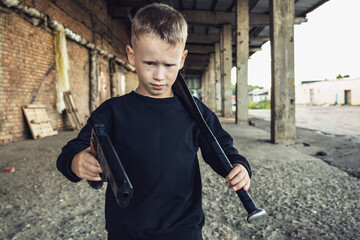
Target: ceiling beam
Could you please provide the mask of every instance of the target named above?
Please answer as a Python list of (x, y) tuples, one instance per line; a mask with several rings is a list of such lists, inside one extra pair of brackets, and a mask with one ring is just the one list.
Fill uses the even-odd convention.
[(183, 0), (178, 0), (179, 10), (182, 10), (183, 8)]
[[(220, 37), (219, 34), (197, 34), (193, 33), (188, 35), (187, 43), (192, 44), (200, 43), (203, 44), (213, 44), (220, 41)], [(270, 37), (264, 36), (257, 36), (259, 37), (250, 36), (250, 41), (255, 42), (265, 42), (270, 40)]]
[(206, 64), (209, 60), (210, 56), (209, 54), (205, 54), (193, 53), (189, 51), (189, 55), (188, 53), (187, 58), (188, 59), (192, 61), (206, 62)]
[(185, 50), (186, 49), (190, 52), (188, 53), (203, 54), (207, 54), (214, 53), (215, 51), (215, 46), (213, 45), (209, 45), (191, 44), (186, 44)]
[(218, 0), (213, 0), (211, 10), (212, 12), (215, 11), (215, 10)]
[[(197, 25), (218, 26), (224, 24), (231, 24), (235, 26), (236, 15), (232, 12), (226, 12), (216, 11), (212, 12), (210, 11), (188, 10), (184, 10), (180, 12), (182, 12), (185, 18), (189, 25)], [(268, 14), (250, 13), (250, 17), (249, 22), (250, 26), (269, 26), (270, 22), (270, 18)], [(116, 18), (128, 18), (128, 14), (132, 8), (124, 7), (116, 7), (109, 10), (109, 15)], [(295, 24), (299, 24), (308, 20), (303, 17), (295, 17)]]
[(185, 62), (184, 69), (187, 72), (202, 72), (206, 70), (207, 65), (204, 66), (191, 64)]
[(191, 33), (193, 34), (189, 34), (187, 41), (189, 43), (195, 43), (212, 44), (220, 41), (220, 39), (219, 34), (203, 34)]
[[(188, 24), (201, 25), (207, 25), (214, 26), (225, 24), (231, 24), (235, 26), (236, 15), (232, 12), (224, 12), (216, 11), (218, 12), (202, 11), (189, 10), (181, 11), (187, 20)], [(270, 18), (268, 14), (250, 13), (249, 20), (249, 26), (269, 26), (270, 22)], [(308, 20), (302, 17), (295, 17), (295, 24), (299, 24)]]
[[(214, 53), (215, 51), (214, 45), (205, 45), (191, 44), (187, 44), (185, 48), (189, 53), (190, 55), (195, 54), (199, 54), (199, 56), (203, 56), (204, 57), (198, 57), (201, 58), (208, 58), (210, 53)], [(249, 52), (252, 52), (261, 51), (261, 47), (249, 47)], [(236, 48), (234, 44), (233, 46), (233, 52), (237, 51), (236, 50)], [(204, 56), (202, 55), (206, 55)]]

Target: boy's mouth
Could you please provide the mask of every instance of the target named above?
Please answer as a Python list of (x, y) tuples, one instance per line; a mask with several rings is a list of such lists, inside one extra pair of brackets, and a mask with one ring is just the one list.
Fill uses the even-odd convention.
[(154, 89), (157, 90), (162, 90), (165, 86), (165, 85), (151, 84)]

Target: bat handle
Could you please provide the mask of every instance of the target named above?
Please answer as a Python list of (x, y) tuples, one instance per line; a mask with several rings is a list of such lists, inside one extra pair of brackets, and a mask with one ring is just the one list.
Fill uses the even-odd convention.
[(247, 191), (241, 189), (236, 192), (240, 199), (243, 204), (244, 207), (248, 213), (247, 221), (250, 223), (251, 223), (265, 216), (266, 216), (266, 211), (262, 209), (258, 208), (257, 208), (255, 203)]
[[(255, 203), (247, 191), (241, 189), (236, 192), (240, 199), (243, 204), (244, 207), (248, 213), (247, 221), (250, 223), (265, 216), (266, 216), (266, 211), (262, 209), (257, 208)], [(216, 153), (225, 169), (228, 174), (233, 168), (232, 164), (231, 163), (222, 149), (222, 148), (214, 136), (214, 141), (210, 142), (213, 149)]]

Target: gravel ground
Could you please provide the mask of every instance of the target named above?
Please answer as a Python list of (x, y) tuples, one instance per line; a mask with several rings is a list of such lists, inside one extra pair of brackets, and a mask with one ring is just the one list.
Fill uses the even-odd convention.
[[(252, 166), (253, 174), (250, 193), (259, 207), (264, 208), (268, 214), (268, 218), (250, 225), (245, 220), (247, 215), (235, 193), (226, 188), (224, 181), (212, 171), (201, 161), (204, 197), (203, 202), (206, 218), (206, 224), (203, 230), (204, 239), (328, 239), (360, 239), (360, 185), (359, 179), (306, 153), (304, 145), (300, 143), (289, 146), (272, 144), (267, 140), (271, 138), (268, 132), (253, 127), (224, 124), (225, 128), (231, 133), (240, 152), (248, 158)], [(38, 140), (28, 140), (0, 146), (0, 183), (0, 239), (106, 239), (106, 232), (104, 228), (104, 190), (91, 190), (85, 181), (75, 184), (70, 182), (61, 175), (55, 167), (56, 159), (62, 146), (70, 139), (75, 136), (77, 132), (61, 132), (59, 135)], [(5, 173), (3, 169), (8, 166), (16, 167), (14, 173)]]

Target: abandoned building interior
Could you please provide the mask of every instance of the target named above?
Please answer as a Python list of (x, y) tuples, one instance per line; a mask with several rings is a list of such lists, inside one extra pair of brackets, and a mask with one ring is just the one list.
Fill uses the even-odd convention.
[[(0, 0), (0, 145), (25, 139), (42, 137), (68, 129), (80, 129), (93, 110), (108, 98), (119, 96), (134, 90), (137, 86), (136, 69), (127, 62), (125, 47), (129, 43), (130, 23), (128, 16), (131, 9), (141, 7), (154, 1), (142, 0), (101, 0), (97, 1), (85, 0)], [(294, 38), (294, 24), (306, 23), (306, 14), (328, 1), (326, 0), (213, 0), (209, 1), (185, 0), (157, 1), (168, 4), (181, 11), (189, 25), (189, 33), (186, 48), (189, 52), (183, 71), (190, 88), (201, 91), (201, 99), (218, 115), (227, 118), (235, 117), (237, 123), (248, 122), (247, 67), (249, 56), (259, 51), (264, 43), (271, 40), (272, 72), (271, 142), (290, 143), (295, 140)], [(232, 102), (231, 69), (234, 65), (237, 69), (236, 112), (232, 113)], [(34, 133), (38, 124), (43, 124), (48, 127), (45, 133)], [(30, 119), (38, 114), (37, 119)]]

